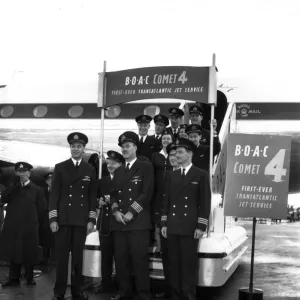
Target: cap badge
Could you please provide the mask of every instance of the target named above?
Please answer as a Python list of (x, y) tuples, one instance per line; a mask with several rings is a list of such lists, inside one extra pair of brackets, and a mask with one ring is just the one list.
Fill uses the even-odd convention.
[(74, 134), (74, 138), (75, 140), (79, 139), (78, 135), (76, 134), (75, 136)]
[(19, 168), (23, 168), (23, 164), (20, 164)]
[(179, 144), (179, 140), (177, 140), (176, 142), (177, 146)]
[(161, 115), (160, 117), (159, 115), (157, 119), (159, 120), (162, 119)]
[(115, 157), (115, 153), (113, 151), (111, 154), (111, 157)]
[(196, 126), (192, 126), (192, 130), (196, 130), (198, 128)]
[(126, 139), (126, 136), (124, 134), (121, 138), (121, 142), (122, 141)]
[(176, 113), (176, 109), (174, 109), (173, 108), (172, 113)]
[(142, 120), (146, 120), (148, 118), (144, 115), (142, 118)]
[(197, 107), (195, 106), (193, 109), (193, 111), (197, 111)]

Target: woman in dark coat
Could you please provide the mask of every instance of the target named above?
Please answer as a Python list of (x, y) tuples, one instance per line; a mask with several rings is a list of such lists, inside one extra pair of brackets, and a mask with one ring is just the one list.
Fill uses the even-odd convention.
[(161, 252), (160, 235), (160, 226), (159, 228), (160, 220), (160, 215), (162, 207), (163, 195), (164, 194), (165, 178), (167, 171), (171, 169), (171, 167), (168, 157), (167, 151), (166, 149), (169, 144), (172, 143), (174, 138), (173, 135), (165, 131), (162, 135), (161, 139), (162, 145), (162, 149), (160, 152), (156, 152), (152, 154), (152, 159), (151, 159), (154, 169), (154, 194), (153, 192), (154, 197), (151, 206), (152, 221), (155, 227), (156, 252)]
[(30, 172), (32, 166), (27, 163), (21, 162), (16, 164), (15, 168), (18, 180), (9, 186), (2, 196), (0, 201), (7, 203), (6, 216), (4, 222), (3, 228), (0, 235), (0, 261), (5, 261), (10, 263), (9, 276), (9, 280), (1, 285), (3, 287), (14, 286), (20, 283), (19, 279), (21, 274), (21, 265), (23, 264), (25, 268), (26, 278), (28, 285), (35, 285), (33, 278), (33, 269), (34, 265), (39, 263), (39, 224), (44, 216), (45, 208), (45, 201), (42, 189), (29, 180)]

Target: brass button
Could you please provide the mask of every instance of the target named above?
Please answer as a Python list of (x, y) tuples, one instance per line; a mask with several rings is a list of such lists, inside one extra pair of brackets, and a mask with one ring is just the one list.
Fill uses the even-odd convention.
[(83, 197), (83, 195), (80, 196)]
[(84, 188), (84, 186), (81, 187)]
[(187, 205), (185, 205), (185, 208), (187, 208)]
[(72, 197), (72, 194), (70, 194), (69, 197)]
[(173, 213), (173, 216), (175, 216), (175, 213)]
[(108, 216), (108, 214), (105, 215)]
[(186, 214), (185, 212), (184, 216), (188, 215)]
[(121, 200), (118, 201), (121, 202)]
[(176, 206), (177, 205), (173, 205), (174, 209)]
[(185, 199), (188, 199), (188, 197), (185, 197)]
[(131, 191), (131, 189), (128, 190)]
[(71, 203), (69, 203), (69, 206), (71, 206)]

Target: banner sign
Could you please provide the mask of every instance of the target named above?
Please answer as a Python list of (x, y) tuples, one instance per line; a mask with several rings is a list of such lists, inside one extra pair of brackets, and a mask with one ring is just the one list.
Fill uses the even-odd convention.
[(225, 188), (225, 200), (224, 213), (226, 216), (247, 217), (276, 218), (286, 218), (287, 210), (287, 203), (289, 183), (290, 160), (291, 148), (291, 137), (287, 136), (236, 134), (230, 134), (228, 139), (226, 179)]
[(209, 103), (208, 99), (209, 95), (209, 74), (213, 72), (209, 70), (216, 67), (194, 67), (173, 66), (169, 67), (156, 67), (132, 69), (114, 72), (106, 72), (107, 79), (106, 92), (104, 107), (108, 107), (113, 105), (136, 100), (164, 98), (191, 100), (204, 103)]

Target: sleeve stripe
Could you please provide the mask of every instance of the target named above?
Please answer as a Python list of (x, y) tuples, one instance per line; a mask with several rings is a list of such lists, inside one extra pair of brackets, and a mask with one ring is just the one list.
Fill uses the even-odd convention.
[(90, 211), (89, 214), (89, 218), (96, 218), (97, 216), (96, 212), (92, 211)]
[(198, 218), (198, 223), (203, 223), (201, 224), (207, 225), (208, 224), (208, 220), (202, 218)]
[(53, 210), (49, 212), (49, 219), (55, 217), (57, 217), (57, 210)]
[(167, 215), (166, 217), (165, 215), (161, 217), (161, 221), (167, 221)]
[(131, 206), (137, 213), (140, 213), (143, 209), (137, 202), (133, 202)]

